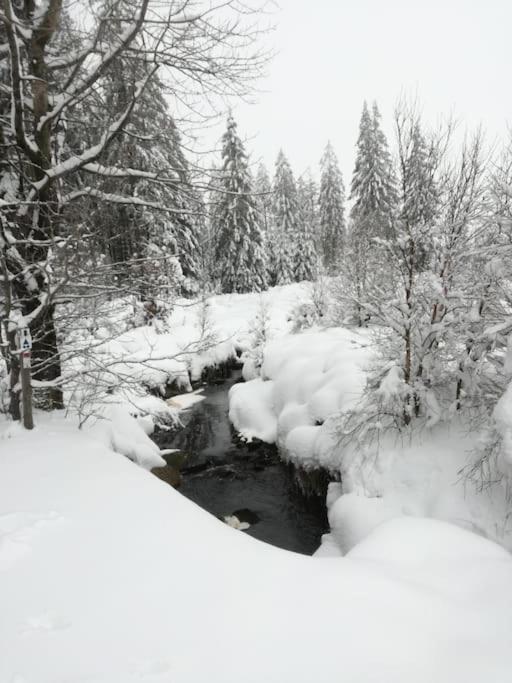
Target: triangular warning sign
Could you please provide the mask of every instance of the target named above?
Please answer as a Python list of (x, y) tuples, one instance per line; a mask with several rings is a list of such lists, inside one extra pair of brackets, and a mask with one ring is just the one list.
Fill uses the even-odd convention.
[(25, 350), (30, 349), (31, 347), (30, 342), (28, 339), (24, 339), (22, 343), (22, 349)]

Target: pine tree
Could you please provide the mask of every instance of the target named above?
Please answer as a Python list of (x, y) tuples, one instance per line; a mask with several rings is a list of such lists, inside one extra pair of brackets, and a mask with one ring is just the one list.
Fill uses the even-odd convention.
[[(106, 166), (125, 165), (163, 174), (167, 182), (158, 184), (129, 177), (120, 181), (114, 178), (108, 181), (107, 188), (110, 193), (132, 196), (144, 195), (151, 202), (169, 210), (164, 212), (149, 207), (118, 206), (99, 218), (103, 226), (104, 245), (117, 267), (119, 277), (130, 280), (133, 276), (133, 268), (123, 269), (122, 264), (130, 262), (135, 255), (143, 259), (148, 255), (154, 263), (160, 262), (162, 268), (158, 279), (154, 273), (151, 279), (154, 283), (165, 280), (166, 260), (177, 256), (184, 278), (183, 284), (186, 292), (193, 292), (201, 272), (201, 252), (198, 239), (199, 228), (196, 216), (200, 202), (191, 186), (189, 165), (183, 151), (180, 134), (165, 101), (163, 83), (154, 76), (139, 101), (138, 107), (132, 113), (126, 134), (120, 135), (115, 139), (101, 160)], [(122, 58), (112, 64), (105, 95), (109, 114), (123, 109), (143, 71), (136, 59)], [(172, 263), (172, 271), (174, 280), (175, 267)], [(149, 282), (145, 289), (152, 289)], [(150, 296), (151, 292), (146, 290), (145, 295)]]
[(217, 208), (215, 222), (219, 230), (215, 253), (218, 275), (223, 292), (239, 292), (260, 291), (266, 288), (266, 262), (264, 248), (264, 237), (254, 199), (247, 159), (243, 144), (237, 132), (237, 125), (230, 114), (227, 124), (227, 129), (222, 139), (222, 150), (223, 164), (221, 182), (222, 195)]
[(256, 194), (256, 203), (260, 217), (261, 224), (264, 232), (265, 244), (265, 251), (267, 255), (267, 278), (269, 283), (273, 283), (275, 268), (274, 252), (275, 226), (275, 220), (273, 210), (273, 192), (271, 183), (266, 166), (262, 163), (259, 163), (254, 186)]
[(294, 259), (298, 214), (297, 191), (293, 174), (291, 167), (282, 150), (280, 150), (276, 161), (274, 181), (274, 208), (275, 230), (273, 238), (273, 265), (272, 282), (277, 285), (288, 284), (294, 280)]
[(423, 270), (427, 267), (432, 244), (432, 233), (438, 208), (439, 194), (435, 177), (437, 169), (437, 159), (438, 151), (435, 144), (428, 144), (417, 119), (411, 129), (407, 148), (402, 151), (404, 162), (401, 166), (401, 218), (409, 229), (416, 230), (418, 237), (415, 257), (419, 269)]
[(344, 195), (344, 186), (336, 155), (329, 141), (321, 160), (321, 177), (319, 202), (320, 208), (320, 224), (323, 262), (328, 272), (334, 272), (342, 257), (345, 240)]
[(350, 198), (353, 202), (351, 213), (354, 230), (359, 233), (366, 231), (368, 240), (376, 237), (387, 238), (391, 235), (394, 213), (396, 205), (396, 183), (386, 139), (380, 127), (380, 114), (375, 102), (371, 116), (365, 101), (361, 118), (355, 166), (351, 186)]
[(316, 197), (316, 186), (310, 173), (307, 178), (299, 178), (297, 185), (298, 195), (298, 219), (294, 271), (296, 281), (300, 282), (305, 280), (312, 281), (316, 279), (318, 272), (318, 258), (315, 241), (317, 224)]
[(395, 234), (396, 198), (396, 182), (386, 139), (380, 127), (380, 114), (375, 103), (371, 115), (365, 101), (360, 122), (355, 166), (351, 186), (350, 198), (353, 202), (351, 212), (346, 267), (348, 288), (352, 291), (355, 304), (355, 316), (359, 325), (364, 325), (368, 314), (364, 312), (366, 300), (373, 286), (385, 282), (389, 289), (389, 274), (382, 240), (393, 239)]
[(272, 187), (266, 167), (263, 163), (260, 163), (258, 168), (254, 185), (256, 196), (256, 202), (261, 218), (263, 228), (266, 233), (272, 228)]

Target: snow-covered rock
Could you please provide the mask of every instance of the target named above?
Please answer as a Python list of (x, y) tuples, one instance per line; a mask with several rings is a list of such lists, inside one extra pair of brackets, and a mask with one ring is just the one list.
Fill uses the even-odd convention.
[(340, 455), (324, 447), (326, 442), (333, 443), (329, 425), (322, 426), (332, 415), (350, 407), (360, 398), (365, 382), (364, 368), (370, 356), (369, 340), (366, 335), (343, 329), (327, 329), (310, 331), (283, 337), (269, 343), (265, 348), (261, 376), (236, 387), (230, 394), (230, 417), (236, 429), (244, 436), (255, 436), (277, 442), (284, 456), (295, 463), (305, 466), (339, 467)]

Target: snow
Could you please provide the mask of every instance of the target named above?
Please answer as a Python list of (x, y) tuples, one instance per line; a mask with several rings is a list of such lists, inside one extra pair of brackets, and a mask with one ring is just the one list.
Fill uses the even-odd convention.
[[(372, 361), (375, 345), (371, 331), (358, 332), (340, 328), (322, 330), (316, 329), (270, 341), (264, 349), (261, 377), (237, 386), (230, 394), (230, 417), (236, 429), (246, 438), (257, 438), (277, 444), (282, 457), (305, 469), (325, 468), (338, 476), (342, 483), (337, 502), (328, 504), (331, 533), (325, 541), (329, 547), (335, 542), (344, 554), (383, 521), (400, 516), (428, 517), (447, 521), (478, 533), (512, 549), (512, 529), (509, 523), (509, 497), (506, 481), (496, 481), (489, 490), (480, 490), (464, 476), (478, 461), (487, 432), (460, 419), (440, 423), (440, 408), (433, 395), (426, 395), (427, 419), (422, 429), (407, 430), (403, 433), (382, 433), (372, 445), (364, 445), (339, 430), (340, 414), (357, 406), (365, 386), (367, 369)], [(510, 473), (512, 458), (512, 387), (497, 404), (494, 415), (502, 446), (498, 464), (502, 474)], [(377, 391), (385, 398), (402, 392), (403, 380), (397, 367), (390, 366)]]
[[(266, 333), (271, 338), (277, 338), (289, 332), (291, 325), (291, 313), (301, 299), (308, 296), (310, 285), (305, 283), (274, 288), (261, 294), (220, 295), (203, 298), (177, 300), (167, 322), (160, 326), (140, 325), (126, 330), (127, 324), (135, 322), (136, 312), (133, 300), (122, 299), (111, 302), (100, 316), (95, 310), (81, 321), (80, 329), (69, 333), (63, 347), (63, 373), (66, 378), (65, 399), (69, 414), (74, 415), (106, 445), (148, 469), (162, 465), (161, 453), (149, 438), (155, 423), (176, 422), (180, 410), (185, 410), (202, 397), (192, 390), (192, 382), (199, 381), (204, 370), (231, 361), (240, 354), (247, 360), (252, 357), (257, 332), (255, 322), (263, 309), (266, 315)], [(168, 385), (183, 393), (166, 401), (153, 394), (164, 396)], [(267, 440), (274, 441), (276, 435), (268, 431), (262, 435)]]
[(305, 557), (263, 544), (207, 514), (167, 485), (61, 419), (43, 431), (13, 433), (0, 447), (0, 682), (5, 683), (199, 683), (262, 683), (328, 683), (345, 680), (355, 683), (442, 683), (508, 682), (512, 641), (512, 557), (493, 543), (448, 524), (432, 520), (401, 518), (382, 523), (344, 557)]
[(335, 542), (344, 555), (348, 552), (380, 525), (387, 521), (401, 516), (402, 512), (386, 499), (376, 497), (372, 498), (354, 493), (348, 493), (340, 496), (328, 509), (328, 515), (331, 540)]
[(249, 442), (256, 438), (268, 443), (274, 443), (276, 439), (276, 423), (272, 408), (272, 387), (270, 383), (264, 382), (258, 378), (246, 384), (235, 384), (230, 390), (230, 404), (229, 417), (232, 423), (235, 424), (241, 436)]
[(104, 412), (103, 418), (95, 421), (88, 428), (97, 438), (114, 451), (123, 455), (146, 469), (165, 466), (166, 462), (160, 453), (160, 449), (149, 437), (153, 430), (153, 421), (149, 424), (142, 419), (135, 419), (121, 406), (110, 406)]
[(338, 328), (323, 330), (313, 330), (272, 340), (265, 346), (261, 377), (234, 387), (230, 394), (230, 418), (238, 431), (247, 438), (257, 438), (278, 444), (284, 457), (302, 466), (334, 468), (339, 467), (339, 457), (332, 453), (330, 426), (326, 421), (333, 415), (357, 402), (364, 387), (365, 379), (364, 368), (371, 354), (368, 335)]

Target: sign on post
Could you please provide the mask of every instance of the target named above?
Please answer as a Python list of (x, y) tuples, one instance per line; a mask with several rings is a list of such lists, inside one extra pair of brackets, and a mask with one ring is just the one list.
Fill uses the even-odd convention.
[(21, 380), (21, 389), (23, 424), (26, 429), (33, 429), (32, 400), (31, 371), (31, 359), (32, 339), (29, 327), (19, 329), (19, 346), (21, 358), (21, 366), (20, 370)]
[(22, 352), (26, 351), (30, 351), (32, 348), (32, 339), (30, 330), (27, 326), (26, 328), (20, 328), (20, 348)]

